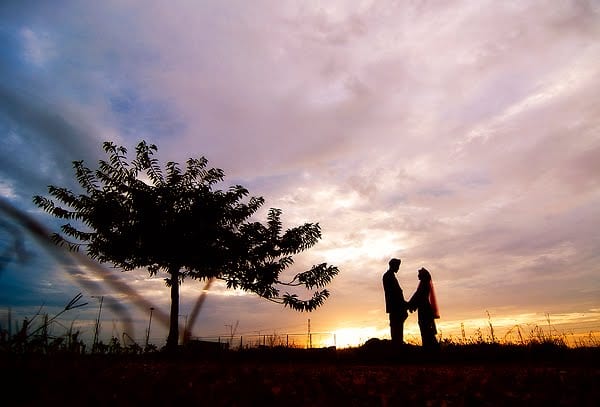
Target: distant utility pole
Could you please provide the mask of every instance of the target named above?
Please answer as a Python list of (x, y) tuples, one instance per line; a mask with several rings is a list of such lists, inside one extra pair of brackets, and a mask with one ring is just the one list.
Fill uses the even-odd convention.
[(149, 341), (150, 332), (152, 317), (154, 307), (150, 307), (150, 312), (149, 323), (146, 336), (145, 345), (147, 347), (148, 347)]
[(98, 315), (95, 326), (94, 337), (92, 351), (97, 347), (99, 334), (101, 313), (103, 302), (103, 296), (97, 297), (99, 296), (92, 296), (92, 298), (100, 298), (100, 303)]
[(309, 317), (308, 322), (308, 347), (311, 348), (312, 348), (312, 341), (310, 319)]

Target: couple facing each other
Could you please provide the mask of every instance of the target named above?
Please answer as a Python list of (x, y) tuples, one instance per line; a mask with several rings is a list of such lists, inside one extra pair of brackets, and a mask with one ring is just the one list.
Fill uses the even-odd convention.
[(437, 332), (435, 323), (435, 319), (439, 318), (439, 313), (433, 287), (431, 275), (427, 269), (423, 268), (418, 270), (418, 275), (419, 283), (417, 289), (408, 302), (404, 298), (402, 290), (396, 278), (395, 274), (399, 269), (402, 260), (393, 257), (389, 262), (389, 267), (383, 276), (383, 284), (385, 296), (386, 311), (389, 315), (392, 343), (400, 345), (403, 344), (403, 329), (404, 323), (408, 316), (408, 311), (413, 312), (417, 309), (418, 315), (418, 322), (422, 340), (423, 348), (430, 350), (435, 350), (439, 346), (436, 337)]

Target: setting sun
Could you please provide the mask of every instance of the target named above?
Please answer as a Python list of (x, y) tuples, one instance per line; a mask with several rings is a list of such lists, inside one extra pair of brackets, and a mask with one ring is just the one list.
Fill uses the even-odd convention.
[(364, 344), (367, 340), (371, 338), (380, 336), (383, 333), (372, 327), (365, 327), (361, 328), (344, 328), (333, 331), (334, 339), (335, 343), (333, 344), (338, 348), (356, 347)]

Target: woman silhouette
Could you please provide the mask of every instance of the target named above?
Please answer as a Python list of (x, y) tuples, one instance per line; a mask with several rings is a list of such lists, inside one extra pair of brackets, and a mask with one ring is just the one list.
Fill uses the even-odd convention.
[(434, 320), (440, 317), (435, 296), (431, 275), (427, 269), (421, 268), (418, 272), (418, 278), (420, 281), (416, 291), (408, 302), (410, 311), (418, 310), (418, 322), (421, 334), (423, 348), (427, 350), (436, 350), (440, 348), (436, 338), (437, 330)]

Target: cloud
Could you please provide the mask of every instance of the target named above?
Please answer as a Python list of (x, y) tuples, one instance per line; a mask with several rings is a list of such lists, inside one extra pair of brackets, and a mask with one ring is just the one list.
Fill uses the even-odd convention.
[[(227, 183), (239, 183), (267, 199), (265, 207), (281, 207), (286, 226), (317, 220), (323, 228), (323, 240), (296, 261), (297, 270), (320, 260), (335, 263), (343, 270), (332, 286), (332, 299), (315, 318), (348, 320), (381, 308), (380, 278), (391, 255), (403, 257), (402, 278), (408, 296), (418, 267), (431, 267), (446, 315), (464, 315), (493, 306), (536, 312), (541, 307), (577, 309), (593, 303), (597, 285), (598, 221), (599, 86), (597, 71), (600, 8), (592, 1), (502, 3), (461, 1), (445, 4), (422, 2), (329, 2), (326, 6), (295, 2), (169, 3), (150, 1), (142, 3), (103, 2), (83, 5), (74, 2), (28, 7), (12, 3), (0, 15), (6, 23), (0, 33), (6, 43), (0, 72), (6, 79), (0, 89), (0, 129), (2, 133), (0, 191), (27, 208), (32, 194), (43, 192), (48, 182), (74, 186), (69, 162), (84, 158), (92, 167), (100, 155), (101, 141), (112, 140), (132, 148), (141, 138), (157, 144), (161, 161), (182, 161), (193, 156), (206, 155), (210, 165), (225, 169)], [(239, 316), (254, 324), (271, 310), (254, 297), (234, 298), (240, 309), (218, 296), (206, 324), (220, 326), (243, 307), (261, 307), (256, 316)], [(146, 296), (157, 296), (157, 289), (147, 286)], [(300, 322), (306, 317), (274, 316)]]
[(24, 53), (23, 55), (27, 62), (28, 62), (39, 67), (43, 66), (49, 60), (55, 56), (54, 44), (50, 39), (47, 34), (37, 33), (28, 28), (23, 28), (21, 31), (21, 36), (23, 41)]

